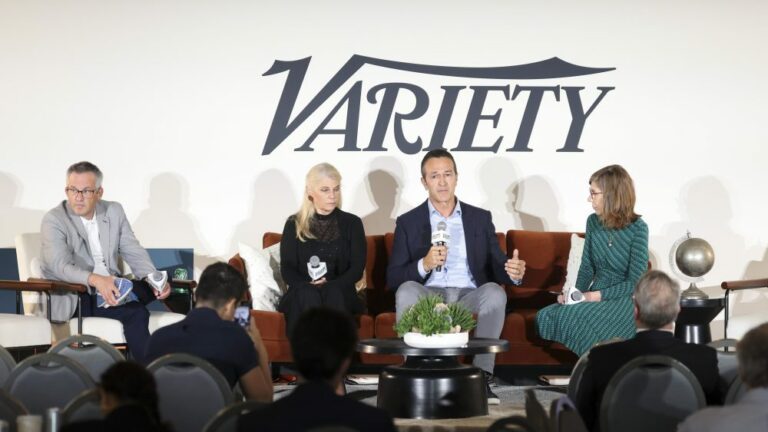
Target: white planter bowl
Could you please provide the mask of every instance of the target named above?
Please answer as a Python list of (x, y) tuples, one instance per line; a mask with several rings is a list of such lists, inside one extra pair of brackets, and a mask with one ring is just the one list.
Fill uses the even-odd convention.
[(404, 335), (404, 342), (411, 347), (420, 348), (449, 348), (462, 347), (468, 343), (468, 332), (455, 333), (437, 334), (426, 336), (420, 333), (413, 332), (409, 332)]

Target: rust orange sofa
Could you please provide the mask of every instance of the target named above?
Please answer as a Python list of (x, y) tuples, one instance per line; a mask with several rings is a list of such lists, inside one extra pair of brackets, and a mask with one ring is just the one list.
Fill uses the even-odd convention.
[[(496, 365), (554, 365), (575, 363), (577, 357), (562, 345), (542, 340), (536, 334), (535, 315), (538, 310), (555, 301), (555, 296), (548, 291), (559, 291), (564, 284), (570, 245), (571, 232), (540, 232), (517, 230), (511, 230), (506, 233), (496, 233), (500, 246), (510, 256), (515, 247), (527, 264), (525, 277), (521, 286), (504, 286), (508, 296), (507, 312), (501, 338), (509, 340), (510, 350), (497, 355)], [(383, 338), (396, 337), (393, 327), (395, 321), (394, 304), (394, 291), (387, 289), (385, 277), (389, 253), (392, 247), (393, 233), (366, 236), (367, 246), (366, 279), (368, 288), (365, 292), (367, 312), (357, 318), (360, 338)], [(263, 337), (271, 362), (288, 363), (292, 360), (288, 341), (285, 334), (285, 320), (280, 312), (253, 311), (252, 315)], [(367, 364), (388, 364), (400, 361), (400, 356), (369, 355), (363, 354), (360, 360)], [(265, 233), (263, 237), (263, 248), (279, 243), (281, 235), (277, 233)], [(228, 261), (245, 274), (245, 264), (238, 254)]]

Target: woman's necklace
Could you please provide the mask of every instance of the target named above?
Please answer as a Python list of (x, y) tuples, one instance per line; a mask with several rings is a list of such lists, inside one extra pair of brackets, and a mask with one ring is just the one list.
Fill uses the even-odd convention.
[(608, 234), (608, 247), (612, 247), (613, 243), (613, 235), (610, 231)]

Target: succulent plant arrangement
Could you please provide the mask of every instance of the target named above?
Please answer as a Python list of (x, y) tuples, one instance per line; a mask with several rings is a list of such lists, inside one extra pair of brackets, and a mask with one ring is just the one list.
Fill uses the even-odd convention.
[(440, 295), (432, 294), (421, 298), (403, 314), (400, 320), (395, 324), (394, 328), (399, 337), (403, 337), (405, 333), (414, 332), (429, 336), (434, 334), (467, 332), (476, 326), (476, 322), (470, 310), (464, 305), (457, 303), (446, 304), (444, 300)]

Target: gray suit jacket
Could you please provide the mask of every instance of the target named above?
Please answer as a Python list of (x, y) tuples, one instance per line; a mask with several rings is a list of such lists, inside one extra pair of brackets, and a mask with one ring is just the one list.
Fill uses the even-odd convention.
[(720, 431), (761, 432), (768, 430), (768, 388), (762, 387), (749, 390), (736, 404), (720, 407), (709, 407), (695, 413), (678, 426), (678, 432), (716, 432)]
[[(41, 270), (45, 278), (86, 285), (94, 265), (88, 241), (88, 236), (80, 217), (74, 214), (66, 201), (62, 201), (59, 205), (49, 211), (44, 217), (41, 225), (42, 251)], [(100, 241), (106, 265), (111, 275), (120, 275), (120, 257), (130, 266), (134, 275), (138, 278), (143, 278), (155, 270), (147, 252), (136, 239), (120, 203), (101, 200), (97, 203), (95, 217), (98, 223)], [(67, 321), (73, 315), (77, 303), (76, 294), (55, 294), (51, 297), (52, 321), (61, 322)]]

